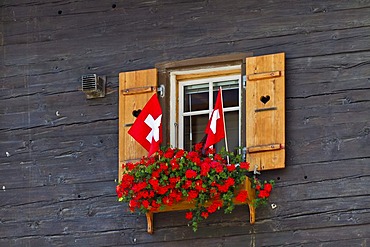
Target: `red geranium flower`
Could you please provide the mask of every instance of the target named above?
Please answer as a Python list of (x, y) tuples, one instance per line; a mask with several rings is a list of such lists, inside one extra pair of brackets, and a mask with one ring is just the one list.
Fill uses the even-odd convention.
[(170, 185), (171, 184), (176, 184), (180, 181), (180, 177), (173, 177), (169, 178)]
[(192, 181), (188, 180), (186, 180), (182, 187), (182, 188), (187, 189), (191, 187), (192, 185)]
[(190, 151), (186, 157), (186, 158), (195, 163), (198, 164), (200, 163), (200, 158), (198, 157), (198, 153), (194, 151)]
[(187, 212), (185, 216), (186, 219), (188, 220), (192, 220), (193, 216), (193, 213), (191, 212)]
[(143, 199), (142, 204), (144, 207), (144, 208), (148, 208), (149, 206), (150, 205), (148, 200), (144, 200)]
[(160, 163), (160, 168), (158, 168), (162, 171), (167, 171), (168, 169), (168, 164), (166, 163)]
[(188, 193), (188, 197), (187, 200), (190, 201), (196, 198), (198, 195), (199, 194), (198, 191), (194, 190), (190, 190)]
[(224, 169), (224, 167), (220, 164), (218, 162), (215, 168), (215, 169), (217, 173), (221, 173)]
[(198, 180), (196, 181), (195, 182), (195, 189), (199, 191), (203, 191), (203, 192), (207, 190), (202, 186), (203, 184), (202, 180)]
[(137, 207), (139, 207), (139, 205), (138, 201), (137, 201), (133, 199), (131, 199), (129, 203), (130, 210), (133, 211), (135, 211), (133, 210)]
[(195, 178), (197, 175), (196, 171), (190, 169), (185, 172), (185, 177), (189, 179)]
[(218, 184), (216, 185), (219, 191), (219, 192), (224, 193), (226, 193), (228, 191), (229, 187), (227, 184), (222, 185)]
[(160, 171), (158, 170), (154, 170), (152, 173), (152, 178), (159, 178), (160, 174)]
[(213, 148), (208, 148), (206, 151), (206, 155), (211, 155), (215, 154), (216, 150)]
[(167, 158), (172, 158), (174, 155), (174, 150), (172, 148), (168, 148), (166, 152), (164, 153), (164, 157)]
[(269, 197), (270, 194), (268, 194), (270, 193), (265, 190), (260, 190), (258, 194), (258, 197), (261, 198), (265, 198)]
[(160, 204), (158, 204), (154, 199), (151, 203), (151, 207), (152, 207), (151, 211), (155, 211), (158, 210), (159, 206), (160, 208)]
[(211, 167), (209, 163), (207, 162), (202, 162), (201, 165), (201, 176), (207, 176), (208, 172), (209, 172)]
[(136, 193), (143, 189), (147, 186), (147, 184), (144, 180), (143, 182), (140, 182), (136, 184), (132, 187), (132, 190)]
[(247, 162), (241, 162), (240, 164), (240, 168), (247, 170), (249, 169), (250, 164)]
[(207, 209), (208, 212), (210, 213), (214, 213), (218, 208), (222, 207), (222, 202), (218, 201), (214, 201)]
[(202, 212), (201, 215), (204, 219), (207, 219), (209, 215), (209, 213), (207, 212)]
[(185, 151), (181, 149), (182, 150), (178, 150), (175, 156), (175, 158), (180, 158), (184, 156), (185, 152)]
[(118, 185), (116, 187), (116, 193), (119, 199), (120, 198), (123, 196), (123, 190), (122, 192), (121, 187), (122, 186)]
[(233, 186), (235, 184), (235, 180), (234, 179), (229, 177), (229, 179), (228, 177), (225, 181), (225, 184), (229, 186)]
[(173, 203), (173, 199), (169, 197), (163, 197), (162, 202), (166, 205), (171, 206)]
[(153, 190), (149, 191), (149, 196), (147, 197), (152, 198), (153, 198), (155, 194)]
[(157, 190), (157, 193), (161, 195), (162, 195), (166, 194), (169, 188), (166, 186), (159, 186)]
[(126, 168), (130, 171), (134, 169), (135, 168), (135, 164), (134, 164), (130, 162), (126, 164), (125, 168)]
[(268, 183), (267, 182), (264, 186), (264, 190), (268, 191), (266, 192), (271, 192), (272, 189), (272, 185)]
[(226, 167), (229, 172), (231, 172), (235, 170), (236, 168), (234, 164), (229, 164), (231, 165), (227, 165)]
[(196, 143), (194, 147), (195, 151), (197, 151), (198, 152), (202, 150), (203, 144), (201, 143), (197, 143), (197, 145)]
[(141, 198), (148, 198), (149, 196), (149, 192), (146, 190), (142, 191), (141, 191), (136, 195), (138, 195), (138, 199)]
[(241, 202), (246, 202), (246, 201), (248, 197), (248, 192), (245, 190), (241, 190), (243, 191), (240, 191), (236, 197), (235, 196), (236, 201)]
[(154, 190), (158, 190), (159, 184), (159, 180), (155, 179), (151, 179), (150, 178), (149, 183), (152, 187)]
[(223, 161), (223, 159), (221, 155), (219, 154), (215, 154), (214, 156), (214, 160), (219, 161)]
[(179, 165), (176, 159), (172, 159), (170, 162), (172, 170), (177, 170), (179, 167)]

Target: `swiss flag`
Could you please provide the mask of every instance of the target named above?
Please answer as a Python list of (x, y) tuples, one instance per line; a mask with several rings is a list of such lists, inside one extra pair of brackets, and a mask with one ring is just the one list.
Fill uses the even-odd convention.
[(128, 133), (148, 151), (148, 157), (154, 153), (159, 150), (162, 139), (162, 126), (161, 122), (162, 116), (162, 111), (156, 94), (154, 94), (146, 104), (129, 130)]
[(218, 142), (225, 137), (224, 116), (223, 112), (222, 99), (222, 90), (220, 86), (217, 97), (214, 109), (207, 125), (205, 132), (207, 135), (206, 143), (205, 144), (205, 148), (207, 148), (212, 145)]

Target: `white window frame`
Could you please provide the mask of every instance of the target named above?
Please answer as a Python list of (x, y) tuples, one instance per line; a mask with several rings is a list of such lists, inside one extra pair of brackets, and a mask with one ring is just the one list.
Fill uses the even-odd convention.
[[(182, 118), (180, 119), (181, 110), (179, 104), (180, 100), (183, 100), (181, 95), (180, 88), (181, 86), (188, 85), (201, 82), (206, 83), (212, 81), (239, 80), (239, 107), (231, 107), (224, 112), (235, 111), (235, 108), (239, 108), (239, 147), (241, 144), (241, 132), (242, 132), (241, 128), (242, 115), (241, 111), (242, 107), (240, 103), (242, 99), (242, 88), (243, 90), (241, 74), (228, 74), (229, 71), (234, 71), (238, 69), (241, 71), (242, 67), (241, 65), (233, 65), (231, 66), (227, 66), (198, 69), (170, 71), (170, 124), (170, 145), (174, 147), (183, 148), (183, 144), (184, 140), (182, 134), (184, 128)], [(183, 80), (178, 80), (177, 76), (182, 75), (197, 75), (209, 73), (213, 73), (214, 71), (215, 75), (210, 75), (203, 78), (198, 78)], [(210, 105), (209, 110), (204, 110), (210, 115), (213, 109), (213, 100), (211, 100), (214, 97), (210, 94)]]

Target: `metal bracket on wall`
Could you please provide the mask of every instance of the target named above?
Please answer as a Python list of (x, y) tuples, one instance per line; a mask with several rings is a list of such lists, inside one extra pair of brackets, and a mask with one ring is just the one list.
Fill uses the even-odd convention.
[(162, 99), (165, 95), (165, 86), (162, 84), (161, 86), (160, 84), (158, 88), (157, 86), (157, 91)]

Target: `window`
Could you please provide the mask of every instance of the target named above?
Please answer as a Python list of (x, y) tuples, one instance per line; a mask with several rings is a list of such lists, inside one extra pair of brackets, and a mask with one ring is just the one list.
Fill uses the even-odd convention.
[[(198, 70), (174, 71), (170, 72), (171, 78), (171, 104), (171, 122), (173, 122), (171, 133), (175, 133), (171, 137), (171, 145), (177, 147), (190, 151), (193, 145), (201, 141), (205, 136), (204, 132), (213, 109), (217, 95), (220, 86), (223, 91), (223, 102), (228, 146), (229, 150), (233, 150), (241, 145), (241, 121), (242, 117), (241, 106), (241, 66), (231, 66), (229, 67), (214, 68), (210, 70), (219, 72), (217, 76), (210, 74), (202, 78), (192, 78), (191, 74), (201, 75), (202, 71)], [(225, 146), (225, 141), (223, 140), (214, 146), (218, 150)], [(226, 75), (222, 73), (230, 73), (231, 70), (240, 72), (233, 74)], [(209, 69), (202, 73), (206, 73)]]

